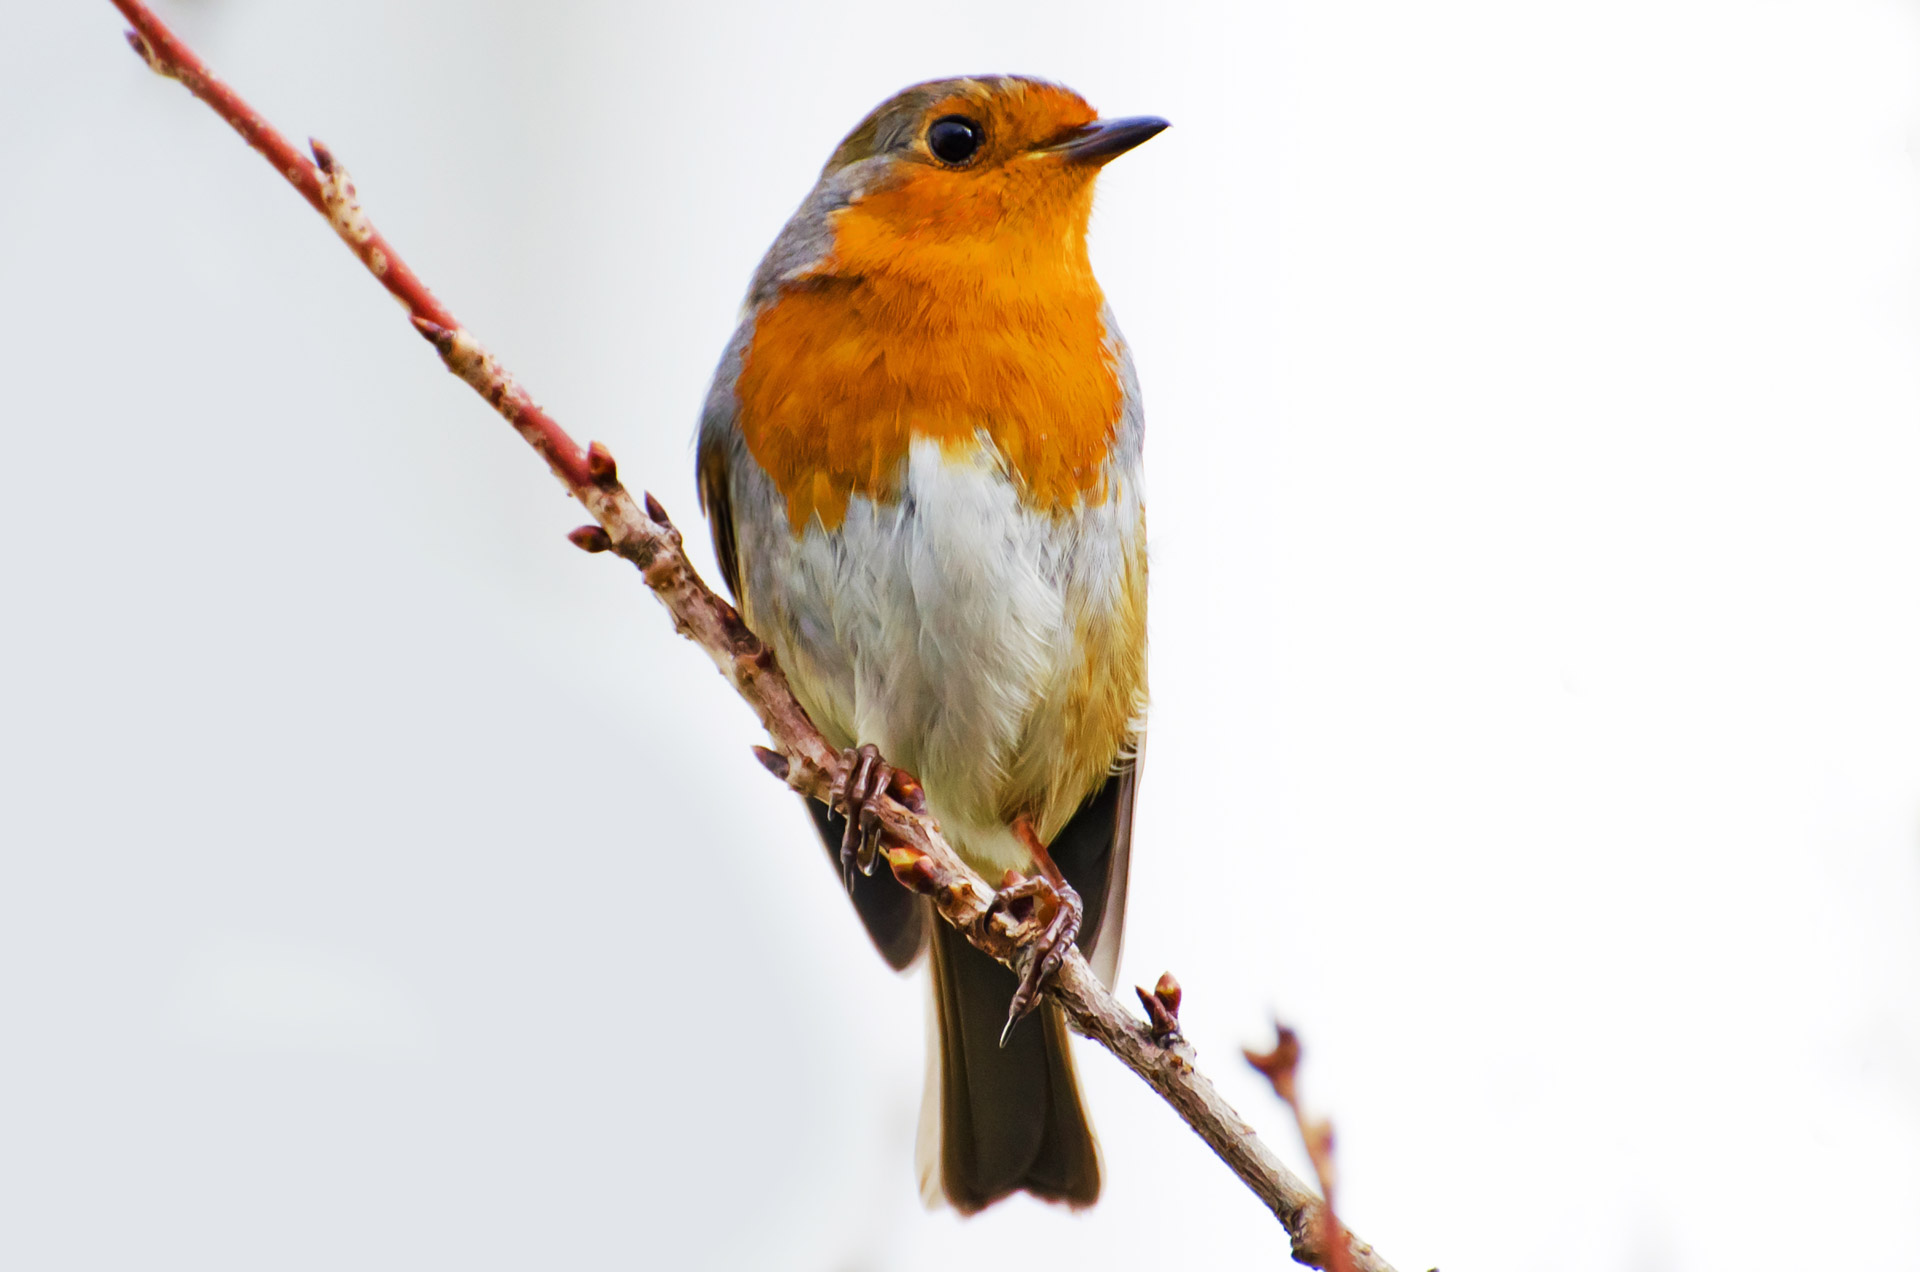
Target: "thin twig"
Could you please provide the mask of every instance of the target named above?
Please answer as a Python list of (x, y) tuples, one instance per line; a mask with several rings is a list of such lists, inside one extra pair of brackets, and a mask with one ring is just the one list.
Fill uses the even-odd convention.
[(1246, 1048), (1243, 1052), (1248, 1062), (1272, 1083), (1274, 1091), (1292, 1110), (1301, 1139), (1316, 1173), (1324, 1203), (1314, 1230), (1316, 1249), (1325, 1252), (1327, 1272), (1352, 1272), (1353, 1266), (1346, 1243), (1337, 1238), (1343, 1231), (1335, 1212), (1334, 1189), (1333, 1130), (1327, 1119), (1310, 1119), (1298, 1097), (1296, 1078), (1301, 1049), (1297, 1033), (1291, 1029), (1276, 1023), (1276, 1044), (1272, 1050), (1262, 1054)]
[[(221, 81), (138, 0), (112, 0), (134, 28), (128, 40), (156, 72), (179, 81), (231, 125), (323, 215), (377, 280), (404, 304), (416, 329), (432, 342), (449, 368), (484, 397), (540, 454), (596, 523), (568, 536), (585, 551), (610, 551), (633, 563), (672, 617), (676, 630), (701, 646), (756, 713), (776, 747), (755, 749), (764, 765), (792, 789), (824, 802), (844, 763), (805, 714), (769, 649), (748, 629), (733, 607), (706, 587), (683, 552), (681, 536), (651, 494), (637, 502), (619, 479), (613, 457), (597, 442), (583, 452), (430, 292), (368, 220), (345, 168), (317, 141), (310, 161)], [(1178, 1037), (1161, 1038), (1122, 1008), (1074, 949), (1046, 987), (1076, 1030), (1100, 1043), (1157, 1090), (1272, 1211), (1292, 1237), (1294, 1256), (1313, 1266), (1326, 1265), (1313, 1238), (1320, 1201), (1275, 1157), (1196, 1069)], [(871, 803), (887, 840), (887, 863), (900, 883), (931, 898), (938, 913), (979, 948), (1011, 967), (1019, 964), (1034, 934), (1033, 926), (987, 915), (995, 892), (955, 854), (913, 789)], [(1362, 1272), (1393, 1272), (1369, 1245), (1353, 1240), (1353, 1267)]]

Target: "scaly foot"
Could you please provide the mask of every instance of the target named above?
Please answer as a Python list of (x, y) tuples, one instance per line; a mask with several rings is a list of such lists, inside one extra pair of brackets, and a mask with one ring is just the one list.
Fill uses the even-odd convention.
[(1082, 901), (1056, 866), (1025, 815), (1016, 819), (1012, 829), (1028, 848), (1041, 872), (1039, 876), (1014, 880), (998, 892), (985, 917), (990, 920), (995, 912), (1010, 912), (1025, 901), (1030, 912), (1021, 922), (1023, 927), (1036, 922), (1044, 922), (1038, 934), (1025, 943), (1027, 953), (999, 1044), (1004, 1047), (1017, 1022), (1032, 1011), (1044, 986), (1057, 971), (1078, 935), (1083, 913)]
[(877, 860), (880, 832), (878, 816), (868, 805), (887, 793), (897, 772), (882, 759), (875, 745), (867, 744), (844, 751), (842, 776), (831, 787), (829, 805), (845, 817), (840, 859), (845, 884), (851, 894), (855, 869), (868, 876), (872, 875)]

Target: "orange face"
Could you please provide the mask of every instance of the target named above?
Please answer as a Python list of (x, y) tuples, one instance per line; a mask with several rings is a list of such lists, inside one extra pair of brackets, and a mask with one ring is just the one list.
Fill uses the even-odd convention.
[(1100, 126), (1084, 100), (1062, 88), (1029, 80), (959, 81), (943, 93), (896, 97), (847, 138), (827, 171), (865, 162), (875, 168), (859, 197), (832, 215), (832, 251), (760, 313), (736, 388), (742, 430), (750, 451), (783, 492), (796, 534), (816, 518), (829, 530), (840, 523), (854, 494), (884, 501), (895, 493), (911, 443), (930, 439), (956, 451), (989, 439), (1031, 508), (1056, 513), (1102, 494), (1101, 476), (1123, 401), (1102, 318), (1103, 300), (1088, 261), (1085, 237), (1097, 167), (1118, 151), (1117, 126), (1152, 135), (1158, 120)]
[[(878, 189), (841, 214), (835, 248), (850, 270), (872, 262), (877, 255), (904, 252), (924, 267), (991, 276), (1039, 263), (1037, 258), (1066, 256), (1085, 269), (1084, 238), (1098, 166), (1076, 163), (1054, 146), (1097, 118), (1080, 97), (1060, 87), (1022, 83), (1007, 91), (951, 94), (924, 107), (916, 140)], [(941, 162), (929, 144), (944, 120), (978, 127), (979, 146), (962, 165)]]

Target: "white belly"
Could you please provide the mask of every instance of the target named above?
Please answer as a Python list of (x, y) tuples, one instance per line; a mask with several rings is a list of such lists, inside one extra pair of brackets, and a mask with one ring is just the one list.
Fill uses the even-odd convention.
[(1136, 568), (1141, 505), (1133, 474), (1114, 473), (1101, 503), (1058, 517), (1029, 511), (985, 448), (963, 456), (924, 441), (912, 447), (902, 498), (886, 505), (855, 497), (842, 524), (830, 533), (816, 523), (798, 540), (787, 533), (759, 534), (741, 545), (748, 622), (771, 640), (802, 701), (828, 738), (841, 747), (873, 742), (890, 761), (918, 775), (947, 835), (977, 866), (995, 871), (1028, 864), (1007, 823), (1060, 746), (1069, 687), (1083, 671), (1085, 633), (1126, 594), (1126, 571)]

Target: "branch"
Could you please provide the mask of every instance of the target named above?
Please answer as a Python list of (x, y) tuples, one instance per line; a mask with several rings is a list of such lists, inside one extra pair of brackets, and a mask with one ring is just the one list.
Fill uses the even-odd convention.
[(1242, 1052), (1249, 1063), (1272, 1083), (1273, 1089), (1292, 1111), (1302, 1140), (1314, 1168), (1324, 1203), (1313, 1236), (1318, 1250), (1326, 1252), (1328, 1272), (1353, 1272), (1354, 1267), (1345, 1243), (1337, 1238), (1344, 1232), (1334, 1210), (1333, 1131), (1329, 1121), (1309, 1119), (1297, 1095), (1296, 1075), (1302, 1048), (1295, 1030), (1276, 1024), (1276, 1044), (1270, 1052), (1260, 1054), (1248, 1048)]
[[(734, 608), (705, 585), (685, 555), (680, 534), (650, 493), (637, 502), (620, 480), (613, 457), (597, 441), (583, 452), (437, 300), (366, 217), (346, 169), (317, 141), (310, 161), (213, 74), (138, 0), (112, 0), (134, 29), (127, 38), (155, 72), (180, 82), (239, 132), (331, 225), (374, 277), (405, 306), (415, 328), (433, 344), (450, 370), (481, 394), (536, 451), (596, 522), (568, 536), (585, 551), (614, 553), (632, 563), (671, 615), (676, 630), (701, 647), (760, 718), (776, 749), (755, 748), (763, 764), (795, 791), (826, 803), (835, 780), (845, 778), (843, 759), (810, 722), (769, 649), (748, 629)], [(1155, 1089), (1273, 1212), (1292, 1237), (1294, 1257), (1312, 1266), (1328, 1266), (1317, 1237), (1322, 1202), (1266, 1148), (1193, 1064), (1176, 1031), (1143, 1026), (1104, 988), (1077, 950), (1070, 949), (1047, 989), (1077, 1031), (1098, 1042)], [(889, 867), (901, 884), (931, 899), (938, 914), (986, 953), (1017, 970), (1038, 925), (988, 914), (995, 892), (951, 849), (915, 788), (910, 787), (869, 803), (884, 833)], [(1363, 1241), (1351, 1240), (1352, 1267), (1359, 1272), (1393, 1272)]]

